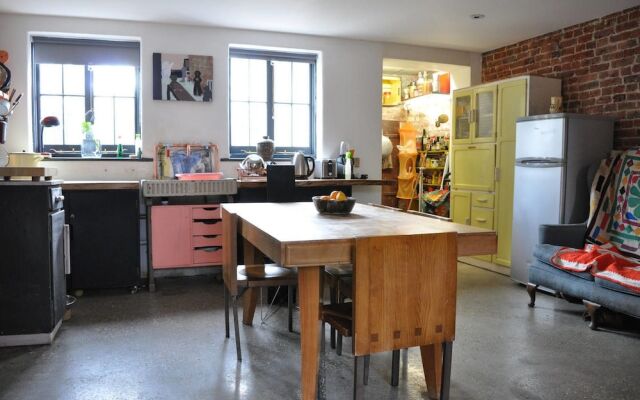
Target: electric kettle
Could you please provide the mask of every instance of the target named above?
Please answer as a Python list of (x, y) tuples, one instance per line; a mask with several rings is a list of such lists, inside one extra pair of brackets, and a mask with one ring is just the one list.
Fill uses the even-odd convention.
[[(310, 156), (306, 156), (301, 152), (299, 151), (293, 154), (292, 163), (294, 166), (294, 170), (296, 178), (306, 179), (314, 172), (315, 164), (315, 159)], [(311, 164), (308, 164), (310, 160)]]

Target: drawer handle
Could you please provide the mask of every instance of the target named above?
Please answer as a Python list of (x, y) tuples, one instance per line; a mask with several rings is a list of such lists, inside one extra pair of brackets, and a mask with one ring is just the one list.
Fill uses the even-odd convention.
[(210, 252), (214, 252), (218, 251), (223, 248), (220, 246), (206, 246), (204, 247), (195, 247), (194, 250), (199, 251)]
[(483, 203), (487, 203), (488, 201), (488, 199), (484, 198), (481, 198), (477, 199), (478, 202)]
[(197, 219), (193, 222), (209, 225), (213, 225), (216, 224), (220, 222), (220, 220), (214, 219)]
[(209, 211), (213, 211), (218, 209), (218, 207), (204, 207), (201, 209)]
[(478, 222), (485, 223), (488, 221), (484, 218), (476, 218), (477, 223)]
[(207, 238), (215, 238), (219, 235), (202, 235), (202, 237)]

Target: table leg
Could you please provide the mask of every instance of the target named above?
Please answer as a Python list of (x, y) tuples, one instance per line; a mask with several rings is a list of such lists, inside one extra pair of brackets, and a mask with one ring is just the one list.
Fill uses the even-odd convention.
[(257, 304), (257, 301), (259, 293), (259, 288), (248, 288), (243, 296), (243, 324), (248, 326), (252, 326), (252, 324)]
[[(252, 326), (253, 321), (260, 289), (258, 288), (249, 288), (242, 297), (244, 297), (243, 306), (243, 324), (245, 325)], [(243, 241), (243, 261), (245, 265), (251, 265), (264, 264), (265, 258), (263, 254), (251, 243), (245, 239)]]
[(429, 398), (435, 400), (439, 399), (440, 397), (442, 378), (442, 345), (439, 343), (420, 347), (424, 374)]
[(317, 395), (318, 373), (319, 336), (320, 286), (320, 276), (322, 267), (304, 267), (298, 269), (298, 291), (300, 310), (301, 356), (301, 392), (303, 400), (315, 400)]

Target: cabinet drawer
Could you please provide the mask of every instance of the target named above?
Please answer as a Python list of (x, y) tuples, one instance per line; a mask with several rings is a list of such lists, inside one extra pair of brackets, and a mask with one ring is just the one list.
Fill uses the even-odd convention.
[(199, 236), (192, 236), (192, 247), (194, 248), (212, 246), (222, 246), (222, 235), (203, 235)]
[(192, 235), (194, 236), (207, 235), (222, 234), (222, 220), (211, 220), (209, 221), (194, 221), (192, 224)]
[(212, 205), (210, 206), (200, 206), (192, 208), (192, 220), (203, 219), (220, 219), (220, 209), (219, 205)]
[(477, 227), (488, 229), (493, 229), (493, 224), (494, 214), (492, 210), (480, 208), (472, 207), (471, 212), (471, 225)]
[(199, 249), (193, 249), (193, 264), (221, 264), (222, 260), (222, 248), (211, 247), (213, 248)]
[(472, 207), (493, 208), (494, 206), (494, 194), (490, 193), (472, 193)]

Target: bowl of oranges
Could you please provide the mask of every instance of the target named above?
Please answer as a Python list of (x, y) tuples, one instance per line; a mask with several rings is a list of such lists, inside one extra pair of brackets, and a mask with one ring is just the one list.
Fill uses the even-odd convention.
[(348, 197), (343, 191), (333, 191), (330, 195), (320, 196), (315, 196), (312, 198), (316, 209), (320, 214), (348, 215), (352, 211), (355, 205), (356, 201), (354, 198)]

